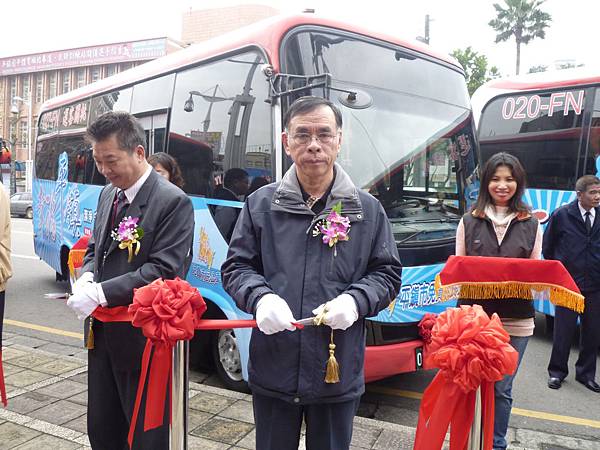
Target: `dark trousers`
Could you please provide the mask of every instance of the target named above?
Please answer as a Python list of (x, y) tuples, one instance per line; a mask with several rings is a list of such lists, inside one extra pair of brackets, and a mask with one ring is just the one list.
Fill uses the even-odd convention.
[[(88, 351), (88, 392), (87, 421), (89, 440), (93, 450), (129, 450), (127, 440), (130, 423), (134, 407), (140, 373), (140, 369), (128, 371), (116, 370), (107, 347), (105, 336), (105, 329), (102, 323), (94, 320), (94, 349)], [(143, 431), (145, 404), (145, 393), (136, 426), (133, 444), (133, 449), (148, 450), (169, 450), (169, 410), (167, 407), (163, 426), (153, 430)]]
[[(585, 297), (585, 305), (584, 312), (580, 316), (581, 322), (580, 347), (579, 356), (575, 365), (576, 369), (576, 379), (584, 382), (595, 379), (597, 355), (600, 344), (600, 291), (582, 293)], [(568, 373), (568, 361), (572, 339), (576, 330), (578, 314), (571, 310), (561, 307), (556, 307), (554, 326), (553, 348), (548, 368), (549, 376), (564, 379)]]
[(326, 403), (307, 405), (295, 405), (277, 398), (265, 396), (253, 393), (253, 404), (256, 432), (256, 449), (265, 450), (298, 450), (302, 420), (306, 422), (306, 450), (349, 450), (352, 435), (353, 419), (358, 409), (360, 398), (354, 400), (338, 403)]

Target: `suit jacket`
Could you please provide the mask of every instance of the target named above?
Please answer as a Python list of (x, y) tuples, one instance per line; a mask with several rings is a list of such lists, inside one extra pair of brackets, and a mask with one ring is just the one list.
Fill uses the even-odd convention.
[(579, 209), (577, 200), (574, 201), (555, 210), (549, 218), (544, 234), (542, 251), (545, 259), (553, 259), (560, 260), (571, 275), (582, 292), (600, 291), (600, 208), (595, 208), (595, 218), (590, 236), (587, 234), (585, 223)]
[[(107, 185), (100, 194), (94, 228), (83, 263), (82, 272), (89, 271), (94, 272), (94, 281), (100, 282), (109, 307), (130, 305), (133, 299), (133, 289), (147, 285), (158, 278), (172, 279), (178, 276), (184, 278), (189, 267), (194, 227), (194, 217), (193, 208), (190, 200), (183, 191), (153, 171), (128, 207), (125, 216), (140, 217), (138, 224), (143, 230), (144, 234), (140, 241), (141, 246), (138, 254), (128, 263), (128, 250), (118, 248), (118, 242), (112, 239), (110, 225), (112, 210), (116, 189), (113, 185)], [(108, 345), (116, 365), (124, 369), (138, 368), (145, 341), (141, 331), (130, 324), (130, 323), (104, 323)]]

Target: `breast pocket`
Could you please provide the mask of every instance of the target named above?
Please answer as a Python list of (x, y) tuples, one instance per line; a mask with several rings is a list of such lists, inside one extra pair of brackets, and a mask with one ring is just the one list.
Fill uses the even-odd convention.
[(326, 272), (326, 279), (330, 281), (339, 282), (350, 284), (360, 279), (364, 271), (363, 262), (364, 258), (360, 254), (359, 243), (355, 242), (345, 241), (336, 244), (336, 249), (326, 247), (324, 250), (326, 254), (325, 261), (327, 261)]

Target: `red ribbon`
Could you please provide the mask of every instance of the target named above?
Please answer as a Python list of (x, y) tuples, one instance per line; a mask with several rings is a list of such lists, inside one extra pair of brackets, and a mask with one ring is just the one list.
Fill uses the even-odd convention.
[(495, 314), (490, 319), (479, 305), (450, 308), (439, 315), (432, 329), (431, 343), (427, 347), (429, 365), (440, 368), (429, 387), (425, 391), (421, 403), (414, 446), (414, 450), (428, 450), (441, 449), (449, 425), (451, 430), (450, 439), (450, 450), (463, 450), (468, 442), (470, 428), (473, 422), (476, 390), (481, 385), (482, 403), (482, 414), (485, 450), (492, 450), (493, 438), (494, 406), (494, 383), (502, 379), (504, 375), (511, 374), (517, 369), (518, 353), (509, 343), (510, 337), (503, 328), (499, 317)]
[[(194, 330), (213, 330), (235, 328), (256, 328), (256, 320), (236, 320), (200, 319), (206, 309), (205, 303), (197, 289), (191, 286), (187, 281), (177, 278), (173, 280), (158, 279), (146, 286), (134, 290), (133, 303), (128, 307), (98, 308), (91, 314), (94, 318), (103, 322), (131, 322), (135, 327), (140, 327), (147, 340), (142, 359), (141, 373), (128, 437), (129, 446), (131, 447), (141, 405), (141, 401), (147, 380), (147, 392), (144, 419), (144, 432), (163, 425), (166, 394), (170, 390), (172, 375), (172, 350), (177, 341), (191, 339), (194, 335)], [(299, 329), (304, 327), (299, 324), (293, 324)]]
[(0, 347), (0, 397), (4, 407), (7, 407), (7, 398), (5, 385), (2, 358), (2, 350)]
[[(197, 289), (184, 280), (177, 278), (173, 280), (165, 280), (159, 279), (146, 286), (134, 290), (133, 302), (127, 312), (133, 316), (131, 320), (133, 325), (141, 328), (147, 340), (142, 359), (141, 373), (128, 438), (130, 449), (132, 444), (146, 379), (148, 379), (144, 423), (144, 431), (159, 427), (164, 423), (164, 408), (167, 390), (170, 391), (172, 372), (172, 349), (179, 340), (189, 340), (193, 337), (196, 324), (206, 309), (206, 304)], [(122, 310), (110, 313), (116, 317), (123, 314)]]

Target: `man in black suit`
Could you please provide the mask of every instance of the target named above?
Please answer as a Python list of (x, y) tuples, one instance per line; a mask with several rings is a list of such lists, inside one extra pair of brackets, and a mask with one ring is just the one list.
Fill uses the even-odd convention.
[[(546, 259), (555, 259), (561, 261), (574, 279), (585, 298), (584, 312), (579, 316), (581, 321), (581, 336), (579, 356), (575, 366), (576, 370), (575, 378), (587, 388), (596, 393), (600, 393), (600, 386), (595, 380), (597, 353), (600, 341), (600, 179), (592, 175), (586, 175), (577, 180), (576, 185), (577, 200), (561, 207), (554, 211), (548, 222), (543, 241), (543, 254)], [(577, 325), (578, 313), (557, 305), (555, 313), (553, 347), (548, 369), (549, 374), (548, 387), (552, 389), (559, 389), (568, 372), (568, 361), (571, 343)]]
[[(146, 161), (144, 130), (132, 115), (122, 112), (110, 112), (101, 116), (88, 127), (86, 137), (92, 144), (94, 160), (98, 169), (110, 182), (100, 194), (93, 234), (89, 242), (82, 269), (83, 275), (73, 287), (73, 294), (67, 303), (81, 319), (90, 315), (96, 307), (110, 308), (132, 304), (134, 289), (148, 284), (158, 278), (171, 279), (177, 276), (185, 277), (192, 245), (194, 224), (193, 208), (190, 200), (180, 189), (156, 173)], [(129, 422), (132, 416), (140, 373), (141, 361), (146, 339), (140, 329), (127, 322), (102, 322), (92, 318), (94, 346), (88, 353), (88, 435), (93, 449), (118, 450), (128, 448), (127, 441)], [(144, 233), (140, 240), (139, 253), (128, 260), (129, 250), (119, 248), (119, 242), (110, 235), (124, 217), (138, 218)], [(149, 450), (169, 449), (168, 423), (170, 418), (168, 412), (162, 427), (143, 433), (143, 418), (139, 420), (134, 441), (134, 448)]]

